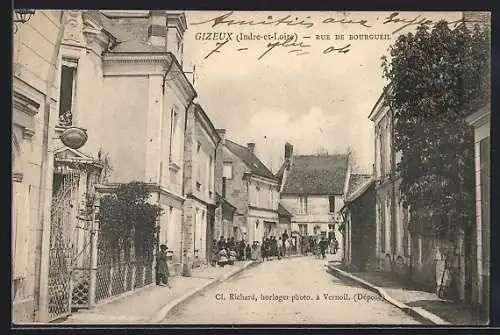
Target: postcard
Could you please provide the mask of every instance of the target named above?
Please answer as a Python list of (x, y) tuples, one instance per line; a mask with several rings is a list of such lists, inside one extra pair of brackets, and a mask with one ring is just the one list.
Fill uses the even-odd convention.
[(59, 10), (19, 9), (13, 11), (12, 190), (12, 316), (14, 325), (206, 325), (484, 325), (489, 323), (490, 275), (490, 121), (491, 99), (490, 12), (328, 11)]

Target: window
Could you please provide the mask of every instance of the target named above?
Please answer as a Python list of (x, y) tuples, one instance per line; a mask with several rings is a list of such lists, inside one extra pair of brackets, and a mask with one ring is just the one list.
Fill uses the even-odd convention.
[(376, 206), (378, 220), (379, 232), (379, 244), (380, 252), (385, 252), (385, 233), (385, 223), (384, 212), (382, 208), (380, 200), (378, 200)]
[(77, 60), (63, 58), (62, 65), (61, 73), (60, 92), (59, 115), (59, 124), (66, 126), (71, 126), (73, 122), (74, 111), (75, 101), (76, 86)]
[(272, 188), (273, 187), (270, 187), (269, 194), (269, 208), (273, 209), (274, 207), (274, 194)]
[(392, 160), (391, 162), (392, 149), (391, 140), (392, 142), (391, 129), (391, 119), (388, 117), (386, 117), (386, 137), (385, 142), (386, 140), (386, 147), (385, 145), (386, 151), (385, 156), (385, 172), (387, 175), (391, 173), (391, 168)]
[(329, 213), (335, 213), (335, 196), (330, 196), (328, 197), (329, 201)]
[(177, 137), (178, 130), (177, 132), (178, 124), (177, 126), (178, 120), (178, 116), (177, 112), (173, 109), (171, 111), (171, 120), (170, 141), (170, 146), (169, 161), (170, 163), (174, 163), (181, 157), (178, 157), (178, 143)]
[(214, 165), (213, 158), (211, 155), (209, 158), (209, 197), (212, 197), (213, 193), (214, 183)]
[(202, 165), (201, 144), (200, 142), (197, 142), (196, 157), (196, 167), (197, 165), (196, 172), (196, 185), (198, 192), (201, 188), (202, 182)]
[(224, 162), (223, 171), (223, 177), (227, 179), (226, 180), (232, 179), (233, 178), (232, 163), (230, 162)]
[(260, 190), (260, 188), (257, 184), (255, 187), (255, 199), (254, 197), (255, 206), (260, 206), (261, 204), (261, 198), (262, 196)]
[(306, 195), (302, 195), (300, 196), (299, 197), (299, 202), (300, 206), (299, 211), (300, 214), (307, 214), (307, 197)]
[(298, 225), (299, 229), (299, 233), (303, 236), (307, 235), (307, 224), (300, 224)]

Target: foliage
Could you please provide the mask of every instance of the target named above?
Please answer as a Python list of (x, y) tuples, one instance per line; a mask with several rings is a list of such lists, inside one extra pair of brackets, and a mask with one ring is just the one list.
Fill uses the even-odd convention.
[(157, 228), (157, 219), (162, 215), (162, 208), (156, 204), (152, 204), (148, 202), (151, 190), (149, 185), (145, 183), (136, 181), (125, 184), (120, 184), (115, 193), (101, 197), (100, 214), (100, 232), (110, 241), (115, 241), (120, 240), (125, 241), (134, 240), (136, 245), (146, 245), (153, 246), (152, 242), (156, 240)]
[(490, 98), (489, 31), (469, 30), (463, 25), (452, 31), (445, 22), (440, 22), (433, 29), (423, 26), (419, 27), (415, 34), (410, 33), (399, 37), (390, 50), (391, 61), (382, 56), (384, 77), (390, 81), (386, 94), (386, 102), (389, 109), (394, 112), (395, 121), (394, 132), (394, 149), (402, 153), (402, 157), (396, 168), (402, 178), (401, 189), (405, 205), (410, 205), (412, 210), (412, 230), (433, 232), (440, 236), (452, 236), (456, 230), (474, 222), (474, 141), (473, 130), (465, 121), (465, 117), (471, 112), (483, 106)]

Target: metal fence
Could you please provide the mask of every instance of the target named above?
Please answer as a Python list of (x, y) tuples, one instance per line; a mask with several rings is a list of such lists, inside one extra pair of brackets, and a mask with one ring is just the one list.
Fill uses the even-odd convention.
[(153, 263), (151, 259), (143, 259), (141, 260), (120, 262), (115, 264), (107, 264), (98, 266), (96, 280), (96, 303), (102, 302), (102, 301), (142, 287), (153, 283)]

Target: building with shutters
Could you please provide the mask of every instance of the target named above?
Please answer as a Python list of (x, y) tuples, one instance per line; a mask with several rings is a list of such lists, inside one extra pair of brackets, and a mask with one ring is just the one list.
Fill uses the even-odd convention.
[(223, 237), (233, 237), (237, 240), (243, 239), (249, 243), (256, 241), (262, 242), (262, 239), (268, 236), (278, 236), (279, 228), (278, 208), (279, 194), (279, 187), (278, 180), (256, 155), (254, 143), (248, 143), (246, 147), (227, 139), (224, 130), (220, 130), (219, 134), (224, 134), (223, 138), (222, 153), (219, 158), (222, 162), (222, 166), (226, 199), (236, 208), (232, 227), (227, 229), (228, 234)]
[(215, 188), (215, 163), (217, 147), (220, 143), (220, 137), (209, 118), (201, 106), (195, 103), (188, 111), (184, 147), (184, 187), (185, 197), (182, 228), (183, 236), (183, 253), (193, 259), (193, 265), (198, 266), (206, 262), (214, 235), (215, 208), (217, 199)]
[(302, 236), (313, 236), (322, 235), (329, 238), (333, 234), (342, 247), (342, 234), (337, 230), (342, 221), (340, 210), (344, 204), (343, 198), (348, 185), (350, 173), (348, 154), (324, 155), (293, 155), (293, 146), (289, 143), (285, 143), (285, 151), (284, 162), (277, 174), (277, 178), (281, 181), (280, 188), (280, 202), (292, 212), (291, 225), (292, 232), (297, 232)]

